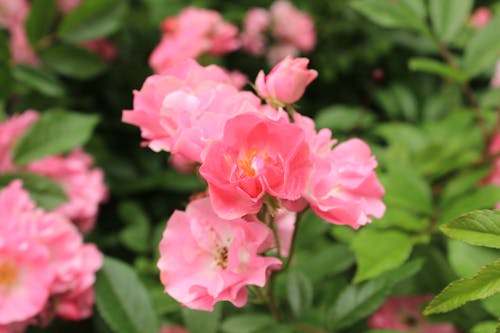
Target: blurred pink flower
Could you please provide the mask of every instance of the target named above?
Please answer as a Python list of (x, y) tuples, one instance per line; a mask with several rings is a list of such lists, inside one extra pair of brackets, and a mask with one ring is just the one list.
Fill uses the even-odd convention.
[(107, 189), (104, 183), (104, 174), (102, 170), (98, 168), (92, 168), (93, 162), (92, 157), (80, 149), (76, 149), (65, 156), (51, 156), (32, 162), (27, 166), (27, 170), (48, 177), (59, 183), (63, 188), (68, 197), (69, 201), (58, 207), (55, 210), (74, 222), (82, 231), (87, 232), (93, 228), (97, 217), (99, 205), (107, 198)]
[(39, 116), (37, 112), (32, 110), (28, 110), (21, 114), (14, 115), (0, 123), (0, 172), (13, 172), (16, 168), (13, 163), (12, 158), (12, 150), (15, 143), (27, 129), (31, 125), (36, 122)]
[(229, 77), (231, 83), (239, 90), (243, 88), (249, 81), (247, 76), (241, 72), (237, 70), (234, 70), (230, 71), (226, 71)]
[(316, 41), (316, 34), (313, 20), (309, 15), (298, 10), (293, 4), (286, 0), (278, 0), (273, 3), (270, 9), (272, 20), (272, 34), (280, 41), (290, 43), (302, 51), (309, 52), (314, 48)]
[(208, 148), (203, 162), (199, 171), (208, 184), (208, 188), (214, 211), (223, 218), (230, 219), (257, 213), (261, 208), (265, 193), (280, 199), (295, 200), (300, 198), (308, 177), (310, 168), (309, 149), (302, 130), (298, 127), (284, 120), (273, 120), (253, 114), (243, 114), (235, 117), (227, 121), (221, 140), (213, 142)]
[[(8, 187), (0, 191), (0, 257), (0, 324), (9, 324), (20, 321), (27, 320), (36, 315), (42, 314), (50, 319), (51, 306), (47, 302), (49, 298), (67, 300), (69, 296), (74, 302), (82, 303), (83, 298), (88, 305), (88, 296), (82, 292), (91, 289), (95, 280), (95, 272), (102, 266), (102, 255), (93, 244), (84, 244), (82, 236), (69, 220), (56, 213), (48, 213), (35, 207), (27, 192), (23, 190), (21, 181), (13, 181)], [(90, 303), (83, 311), (80, 317), (75, 315), (73, 319), (81, 319), (89, 315), (92, 308)]]
[(492, 17), (492, 13), (490, 9), (486, 7), (478, 7), (472, 14), (469, 20), (471, 25), (476, 29), (480, 29), (487, 25), (491, 19)]
[(112, 62), (117, 56), (117, 48), (115, 44), (111, 40), (105, 39), (98, 39), (94, 40), (85, 41), (82, 46), (86, 49), (95, 53), (99, 55), (104, 61), (108, 62)]
[(431, 300), (433, 296), (399, 296), (387, 299), (383, 305), (369, 318), (368, 324), (371, 329), (377, 329), (400, 330), (407, 332), (418, 333), (460, 333), (458, 329), (451, 324), (445, 323), (428, 323), (420, 312), (420, 307)]
[(235, 115), (247, 112), (261, 112), (261, 103), (258, 97), (249, 92), (242, 92), (235, 88), (230, 77), (224, 69), (214, 65), (203, 67), (193, 60), (187, 60), (169, 69), (160, 75), (154, 75), (147, 78), (141, 90), (134, 92), (134, 110), (124, 110), (122, 120), (127, 123), (140, 127), (142, 136), (146, 140), (146, 144), (154, 151), (162, 150), (181, 155), (184, 162), (202, 162), (202, 152), (209, 143), (220, 138), (226, 121)]
[(10, 27), (10, 35), (9, 46), (12, 59), (14, 63), (21, 64), (25, 64), (35, 66), (39, 65), (39, 60), (34, 51), (28, 40), (24, 26), (24, 22), (19, 22)]
[(265, 75), (262, 69), (258, 75), (255, 83), (258, 94), (263, 98), (269, 101), (271, 105), (276, 104), (292, 104), (298, 101), (303, 95), (307, 86), (316, 78), (318, 74), (316, 70), (306, 69), (309, 62), (308, 58), (293, 58), (288, 56), (276, 65), (269, 74)]
[(14, 166), (12, 159), (12, 150), (16, 142), (29, 127), (36, 122), (39, 117), (37, 111), (29, 110), (21, 114), (12, 117), (0, 123), (0, 172), (28, 171), (48, 177), (60, 184), (68, 197), (69, 201), (54, 209), (74, 222), (81, 230), (86, 232), (93, 228), (97, 216), (99, 204), (107, 198), (107, 189), (104, 183), (104, 172), (98, 168), (92, 168), (93, 158), (78, 148), (65, 156), (50, 156), (31, 162), (25, 166)]
[(240, 43), (237, 38), (238, 30), (236, 26), (224, 21), (221, 15), (217, 11), (192, 7), (188, 7), (181, 12), (177, 17), (170, 17), (165, 20), (162, 25), (164, 34), (160, 43), (152, 53), (149, 61), (151, 66), (156, 73), (160, 73), (177, 63), (187, 59), (194, 59), (203, 54), (207, 53), (214, 56), (222, 55), (240, 48)]
[(60, 12), (66, 14), (72, 11), (77, 7), (79, 6), (82, 1), (83, 0), (57, 0), (57, 6)]
[(280, 254), (285, 257), (289, 256), (291, 249), (292, 240), (296, 224), (297, 214), (294, 212), (289, 211), (283, 208), (282, 208), (277, 211), (274, 223), (275, 223), (277, 230), (279, 240), (280, 244)]
[(55, 309), (55, 313), (61, 318), (65, 320), (69, 320), (73, 321), (85, 319), (91, 317), (94, 303), (94, 293), (93, 288), (90, 287), (82, 291), (72, 291), (64, 294), (58, 298)]
[(48, 299), (55, 274), (55, 268), (51, 263), (51, 254), (48, 248), (30, 235), (31, 225), (38, 225), (40, 220), (49, 220), (53, 217), (37, 209), (30, 199), (28, 193), (23, 190), (21, 181), (13, 181), (12, 183), (0, 191), (0, 319), (0, 325), (5, 325), (30, 319), (42, 310)]
[(238, 307), (244, 306), (248, 300), (246, 285), (264, 286), (271, 270), (281, 269), (281, 262), (277, 258), (258, 255), (267, 250), (267, 240), (271, 232), (269, 228), (259, 221), (252, 219), (243, 219), (223, 220), (214, 213), (208, 198), (193, 201), (188, 205), (185, 212), (175, 211), (168, 221), (159, 247), (160, 257), (158, 264), (161, 280), (165, 288), (165, 292), (189, 308), (208, 311), (213, 311), (215, 302), (224, 301), (229, 301)]
[(279, 44), (272, 45), (269, 49), (266, 56), (269, 65), (274, 66), (288, 56), (295, 57), (299, 55), (300, 51), (297, 47), (292, 44), (288, 43), (277, 43)]
[(7, 28), (12, 28), (13, 26), (17, 26), (23, 23), (28, 14), (30, 7), (29, 3), (25, 0), (0, 0), (0, 27)]
[(270, 26), (271, 20), (270, 13), (266, 10), (262, 8), (251, 8), (244, 17), (243, 31), (240, 37), (243, 49), (251, 54), (258, 56), (265, 54), (266, 44), (265, 32)]

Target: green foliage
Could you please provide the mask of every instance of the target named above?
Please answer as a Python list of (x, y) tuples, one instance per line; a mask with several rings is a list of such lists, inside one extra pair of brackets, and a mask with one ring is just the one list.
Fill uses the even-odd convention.
[(291, 270), (287, 276), (287, 291), (288, 301), (292, 311), (296, 317), (299, 317), (312, 306), (313, 300), (313, 285), (309, 277), (305, 274), (300, 271)]
[(473, 0), (441, 0), (437, 1), (429, 1), (429, 10), (434, 32), (442, 42), (452, 42), (462, 28), (468, 17), (473, 4)]
[(497, 37), (500, 26), (500, 16), (492, 20), (487, 26), (482, 29), (468, 42), (466, 46), (462, 65), (466, 73), (471, 76), (478, 74), (493, 64), (498, 57), (498, 53), (497, 52), (500, 47), (500, 42)]
[(56, 10), (56, 0), (34, 0), (31, 5), (31, 9), (25, 23), (26, 31), (27, 36), (30, 43), (34, 46), (44, 37), (48, 35), (52, 27), (57, 13)]
[(190, 333), (217, 333), (220, 323), (221, 311), (221, 304), (219, 304), (213, 312), (191, 310), (187, 308), (182, 308), (182, 315), (184, 319), (185, 324)]
[(484, 211), (476, 211), (464, 214), (447, 224), (442, 226), (441, 229), (447, 236), (460, 240), (465, 241), (471, 244), (496, 248), (500, 248), (500, 212), (496, 211), (482, 210)]
[(474, 277), (462, 279), (451, 283), (438, 295), (431, 302), (424, 311), (425, 316), (426, 315), (437, 313), (447, 312), (457, 308), (470, 301), (486, 298), (500, 292), (500, 260), (497, 260), (492, 263), (483, 267), (479, 271)]
[(244, 314), (233, 316), (226, 320), (222, 323), (221, 328), (222, 332), (227, 333), (255, 333), (262, 332), (269, 328), (270, 326), (274, 326), (274, 320), (269, 316), (261, 314)]
[(64, 89), (62, 85), (58, 79), (51, 73), (41, 68), (29, 67), (31, 66), (18, 65), (12, 69), (12, 74), (15, 79), (28, 87), (40, 92), (45, 95), (52, 97), (61, 97), (64, 93)]
[(94, 115), (88, 115), (56, 109), (45, 112), (39, 120), (26, 131), (17, 142), (13, 150), (13, 159), (16, 164), (22, 165), (39, 158), (49, 155), (64, 153), (83, 145), (90, 137), (94, 128), (98, 121), (98, 117)]
[(97, 275), (95, 287), (97, 309), (104, 320), (115, 333), (158, 332), (159, 328), (158, 322), (150, 300), (146, 291), (133, 269), (124, 263), (116, 259), (106, 257), (102, 268)]
[(106, 66), (103, 60), (96, 54), (87, 50), (70, 45), (61, 44), (49, 48), (43, 51), (40, 56), (45, 65), (56, 73), (69, 77), (82, 80), (88, 79), (96, 76), (105, 70)]

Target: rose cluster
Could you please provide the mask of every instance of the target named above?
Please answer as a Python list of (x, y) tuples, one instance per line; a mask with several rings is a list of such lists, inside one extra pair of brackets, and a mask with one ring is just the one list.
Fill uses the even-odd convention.
[[(278, 0), (271, 6), (269, 11), (262, 8), (251, 8), (245, 17), (241, 35), (237, 26), (226, 21), (217, 11), (193, 7), (189, 7), (183, 10), (176, 16), (166, 18), (162, 23), (162, 38), (159, 44), (153, 51), (149, 60), (150, 65), (156, 73), (160, 73), (175, 65), (187, 59), (195, 59), (204, 55), (219, 56), (241, 49), (255, 56), (260, 56), (266, 54), (270, 63), (274, 64), (289, 55), (296, 56), (301, 52), (310, 52), (314, 47), (316, 40), (316, 34), (314, 24), (310, 16), (294, 7), (291, 3), (285, 0)], [(246, 83), (246, 78), (242, 78), (242, 74), (237, 71), (231, 74), (233, 81), (241, 83), (236, 85), (240, 87)], [(272, 35), (273, 43), (268, 47), (269, 42), (266, 36), (267, 31)]]
[(12, 333), (23, 332), (28, 325), (45, 326), (55, 316), (68, 320), (80, 320), (91, 316), (94, 300), (93, 286), (96, 272), (102, 265), (102, 255), (94, 244), (84, 244), (82, 232), (87, 232), (94, 226), (99, 204), (107, 197), (107, 190), (103, 182), (104, 178), (102, 170), (92, 167), (92, 158), (79, 148), (63, 156), (48, 156), (21, 166), (15, 164), (12, 157), (15, 144), (21, 137), (37, 120), (39, 116), (37, 112), (29, 110), (21, 114), (12, 117), (0, 123), (0, 175), (15, 175), (19, 173), (34, 173), (50, 179), (59, 185), (65, 193), (68, 200), (50, 211), (46, 211), (38, 207), (31, 199), (21, 180), (14, 180), (7, 186), (0, 190), (0, 332)]
[(175, 211), (167, 223), (160, 246), (160, 258), (158, 265), (166, 292), (183, 304), (194, 309), (211, 310), (216, 302), (225, 300), (242, 307), (247, 301), (247, 285), (264, 286), (271, 272), (282, 267), (282, 259), (291, 249), (296, 213), (309, 207), (327, 222), (350, 226), (356, 229), (369, 222), (372, 216), (381, 217), (386, 209), (381, 200), (384, 191), (374, 171), (377, 163), (367, 144), (357, 138), (338, 144), (327, 129), (316, 130), (313, 120), (296, 112), (293, 106), (302, 96), (307, 85), (316, 78), (318, 72), (307, 68), (308, 59), (287, 57), (266, 76), (262, 71), (255, 82), (259, 97), (251, 92), (236, 89), (226, 71), (215, 65), (204, 67), (193, 60), (181, 62), (159, 74), (147, 78), (141, 90), (134, 92), (133, 110), (123, 111), (123, 121), (139, 127), (145, 144), (153, 150), (170, 152), (172, 163), (183, 171), (197, 169), (208, 185), (207, 193), (189, 203), (185, 211)]

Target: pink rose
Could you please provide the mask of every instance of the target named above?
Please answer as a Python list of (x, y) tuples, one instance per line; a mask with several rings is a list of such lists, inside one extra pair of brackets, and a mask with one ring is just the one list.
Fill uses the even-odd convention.
[(64, 156), (49, 156), (40, 160), (34, 161), (27, 165), (27, 170), (47, 177), (52, 179), (61, 185), (68, 197), (69, 201), (54, 209), (74, 222), (82, 231), (87, 232), (93, 228), (97, 217), (99, 206), (107, 197), (107, 189), (104, 183), (104, 174), (102, 170), (98, 168), (92, 168), (93, 162), (93, 158), (82, 150), (77, 149)]
[(37, 224), (39, 220), (50, 219), (45, 213), (39, 211), (31, 201), (27, 192), (22, 189), (22, 182), (16, 180), (0, 191), (0, 320), (0, 325), (5, 325), (26, 320), (42, 311), (50, 295), (50, 290), (55, 274), (55, 270), (51, 263), (51, 255), (49, 249), (35, 239), (29, 236), (30, 229), (28, 224)]
[(383, 305), (369, 318), (368, 324), (371, 329), (376, 329), (399, 330), (407, 332), (424, 333), (460, 333), (460, 331), (451, 324), (445, 323), (428, 323), (420, 312), (421, 306), (431, 300), (433, 296), (399, 296), (387, 299)]
[(244, 19), (244, 28), (242, 33), (240, 37), (241, 39), (243, 49), (251, 54), (256, 55), (263, 55), (265, 51), (266, 43), (266, 39), (264, 32), (269, 28), (271, 19), (268, 11), (262, 8), (251, 8), (247, 13)]
[(162, 150), (181, 155), (184, 162), (202, 162), (201, 153), (209, 143), (220, 138), (227, 120), (239, 114), (249, 112), (263, 113), (259, 98), (251, 93), (238, 91), (234, 86), (231, 78), (224, 69), (214, 65), (203, 67), (193, 60), (187, 60), (172, 67), (160, 75), (153, 75), (146, 80), (140, 91), (136, 91), (134, 95), (134, 109), (123, 113), (123, 121), (140, 127), (142, 136), (146, 140), (146, 144), (154, 151)]
[(294, 200), (299, 199), (306, 184), (310, 169), (309, 150), (302, 130), (293, 124), (280, 120), (272, 120), (253, 114), (243, 114), (235, 117), (227, 121), (222, 138), (209, 146), (199, 171), (208, 183), (208, 188), (214, 209), (219, 216), (229, 219), (257, 213), (261, 208), (264, 196), (267, 193), (279, 199)]
[(301, 50), (307, 52), (311, 51), (313, 49), (316, 42), (316, 34), (313, 19), (307, 14), (296, 9), (289, 1), (283, 0), (279, 0), (274, 2), (270, 9), (273, 25), (272, 31), (275, 38), (282, 42), (287, 42), (292, 44)]
[(270, 47), (266, 55), (267, 61), (269, 65), (274, 66), (288, 56), (291, 57), (295, 57), (299, 55), (300, 51), (297, 47), (290, 43), (279, 43)]
[(35, 66), (39, 65), (39, 60), (34, 51), (28, 40), (24, 26), (24, 22), (19, 22), (10, 27), (10, 35), (9, 46), (12, 59), (16, 64), (25, 64)]
[(23, 24), (29, 12), (30, 8), (29, 3), (25, 0), (0, 0), (0, 27), (9, 28)]
[(485, 7), (478, 7), (473, 13), (470, 18), (470, 24), (476, 29), (480, 29), (487, 25), (491, 19), (492, 17), (492, 13), (489, 8)]
[(298, 58), (286, 57), (274, 67), (268, 75), (265, 75), (263, 71), (260, 71), (255, 82), (258, 93), (262, 98), (271, 100), (271, 105), (274, 102), (285, 104), (292, 104), (298, 101), (303, 95), (306, 88), (318, 75), (317, 71), (308, 69), (307, 68), (309, 61), (307, 58)]
[(193, 201), (188, 205), (185, 212), (177, 211), (170, 217), (159, 246), (160, 256), (158, 263), (161, 281), (165, 287), (165, 292), (189, 308), (208, 311), (213, 311), (215, 302), (224, 301), (229, 301), (238, 307), (244, 306), (248, 300), (246, 285), (264, 286), (271, 270), (281, 269), (281, 263), (277, 258), (258, 255), (267, 250), (267, 240), (271, 232), (266, 225), (254, 219), (243, 219), (223, 220), (214, 213), (208, 198)]
[(152, 53), (149, 61), (150, 65), (156, 73), (160, 73), (166, 70), (172, 66), (187, 59), (194, 59), (203, 54), (207, 53), (215, 56), (222, 55), (240, 48), (240, 43), (237, 38), (238, 30), (236, 26), (224, 21), (221, 15), (216, 11), (192, 7), (188, 7), (181, 12), (177, 17), (170, 17), (165, 20), (162, 25), (164, 34), (160, 43)]

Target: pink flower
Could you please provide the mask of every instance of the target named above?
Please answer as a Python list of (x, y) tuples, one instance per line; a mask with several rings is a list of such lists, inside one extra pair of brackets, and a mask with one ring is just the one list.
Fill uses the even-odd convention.
[(175, 211), (168, 221), (159, 247), (160, 257), (158, 264), (161, 280), (165, 288), (165, 292), (189, 308), (201, 310), (212, 311), (216, 302), (221, 301), (228, 301), (241, 308), (247, 301), (246, 285), (264, 286), (271, 271), (281, 268), (281, 263), (277, 258), (258, 255), (267, 249), (266, 242), (271, 232), (267, 226), (254, 219), (246, 220), (242, 219), (224, 220), (217, 216), (212, 209), (208, 198), (193, 201), (188, 205), (185, 212)]
[(70, 320), (74, 321), (88, 318), (92, 315), (92, 311), (94, 303), (94, 292), (92, 288), (87, 288), (86, 290), (66, 293), (58, 299), (55, 310), (56, 314), (61, 318), (66, 320)]
[(262, 70), (259, 73), (255, 82), (258, 93), (262, 98), (271, 100), (271, 104), (278, 102), (284, 104), (292, 104), (298, 101), (303, 95), (307, 86), (318, 76), (318, 71), (307, 69), (309, 61), (307, 58), (298, 58), (286, 57), (273, 68), (270, 73), (266, 76)]
[(375, 312), (369, 319), (368, 324), (371, 329), (378, 329), (399, 330), (407, 332), (420, 333), (460, 333), (458, 329), (451, 324), (445, 323), (431, 323), (427, 322), (420, 312), (420, 307), (431, 300), (433, 296), (400, 296), (387, 299), (380, 309)]
[(230, 71), (226, 71), (229, 77), (230, 81), (233, 85), (233, 86), (239, 90), (243, 88), (249, 81), (247, 76), (241, 72), (237, 70), (234, 70)]
[(311, 51), (313, 49), (316, 42), (316, 34), (313, 19), (307, 14), (296, 9), (289, 1), (283, 0), (279, 0), (274, 2), (270, 9), (273, 23), (273, 27), (272, 31), (274, 36), (279, 40), (283, 42), (287, 42), (292, 44), (301, 50), (307, 52)]
[(189, 333), (184, 327), (178, 326), (171, 326), (163, 325), (160, 330), (160, 333)]
[(0, 333), (23, 333), (29, 325), (29, 321), (25, 321), (12, 323), (5, 325), (0, 325)]
[(39, 116), (37, 112), (32, 110), (28, 110), (21, 114), (14, 115), (0, 123), (0, 172), (11, 172), (16, 170), (12, 160), (12, 150), (15, 143), (21, 136), (32, 124), (36, 122)]
[(99, 204), (103, 202), (107, 197), (107, 189), (104, 183), (104, 174), (102, 170), (98, 168), (92, 168), (93, 161), (92, 157), (81, 150), (77, 149), (65, 156), (50, 156), (37, 161), (32, 162), (27, 166), (27, 170), (50, 178), (59, 183), (63, 188), (68, 197), (69, 201), (58, 207), (55, 210), (74, 222), (82, 231), (87, 232), (93, 228), (98, 212)]
[(500, 88), (500, 60), (497, 60), (495, 67), (495, 71), (493, 76), (490, 82), (490, 86), (493, 88)]
[(156, 73), (160, 73), (179, 62), (189, 59), (193, 59), (205, 53), (208, 53), (215, 56), (222, 55), (240, 48), (240, 44), (237, 38), (238, 31), (237, 27), (224, 21), (221, 15), (216, 11), (192, 7), (188, 7), (181, 12), (177, 17), (169, 17), (162, 24), (164, 32), (162, 40), (158, 46), (153, 52), (150, 58), (150, 64)]
[(251, 54), (256, 55), (263, 55), (265, 51), (266, 43), (266, 39), (264, 32), (269, 28), (271, 19), (268, 11), (262, 8), (252, 8), (246, 13), (244, 20), (244, 29), (241, 35), (242, 48)]
[(79, 6), (82, 0), (58, 0), (57, 2), (57, 6), (60, 12), (66, 14), (72, 11), (77, 7)]
[(30, 7), (29, 3), (25, 0), (14, 0), (16, 1), (8, 0), (0, 0), (0, 27), (11, 28), (18, 25), (23, 23), (29, 12)]
[(254, 114), (243, 114), (235, 117), (227, 121), (223, 137), (209, 146), (199, 171), (208, 183), (208, 188), (215, 212), (223, 218), (230, 219), (240, 217), (247, 214), (254, 214), (259, 211), (266, 193), (280, 199), (295, 200), (299, 198), (305, 186), (310, 168), (309, 150), (302, 130), (296, 126), (285, 121), (267, 119)]
[(470, 19), (470, 24), (476, 29), (480, 29), (487, 25), (491, 19), (492, 17), (492, 13), (489, 8), (485, 7), (478, 7), (471, 16)]
[(30, 225), (37, 224), (40, 219), (51, 218), (35, 208), (28, 195), (23, 189), (20, 181), (15, 181), (0, 191), (0, 320), (0, 325), (7, 325), (15, 322), (24, 321), (35, 315), (42, 310), (48, 299), (55, 272), (54, 268), (50, 264), (50, 251), (36, 240), (28, 236)]
[[(294, 117), (295, 123), (303, 129), (312, 152), (313, 168), (305, 190), (303, 196), (309, 203), (312, 209), (316, 214), (330, 223), (348, 225), (356, 229), (371, 221), (370, 216), (382, 217), (385, 211), (385, 206), (381, 200), (384, 194), (384, 190), (374, 171), (377, 165), (377, 161), (371, 154), (369, 146), (359, 139), (352, 139), (337, 145), (332, 151), (331, 147), (335, 144), (335, 140), (331, 140), (331, 134), (329, 130), (323, 129), (316, 133), (313, 120), (295, 113)], [(294, 208), (287, 204), (287, 208)]]
[(115, 44), (111, 40), (105, 39), (98, 39), (94, 40), (90, 40), (83, 43), (84, 48), (97, 54), (106, 62), (112, 62), (117, 56), (117, 48)]
[(24, 22), (19, 22), (10, 27), (10, 37), (9, 46), (12, 59), (16, 64), (25, 64), (35, 66), (39, 65), (39, 60), (34, 51), (28, 40), (25, 29)]
[(274, 66), (288, 56), (295, 57), (299, 55), (300, 51), (297, 47), (292, 44), (288, 43), (280, 43), (270, 47), (267, 53), (267, 60), (270, 66)]
[[(35, 207), (28, 194), (22, 188), (21, 181), (14, 181), (0, 192), (0, 260), (0, 325), (9, 325), (13, 323), (27, 320), (38, 315), (50, 316), (49, 298), (59, 298), (65, 302), (71, 301), (78, 302), (79, 296), (89, 298), (82, 293), (93, 286), (95, 279), (95, 272), (102, 266), (102, 255), (93, 244), (83, 244), (82, 236), (69, 220), (56, 213), (48, 213)], [(92, 310), (92, 304), (86, 307), (85, 317)]]
[(382, 217), (385, 211), (385, 206), (381, 200), (384, 190), (373, 169), (378, 165), (367, 144), (358, 139), (351, 139), (336, 146), (327, 157), (317, 159), (314, 164), (314, 169), (304, 196), (310, 204), (313, 211), (319, 216), (331, 223), (348, 225), (356, 229), (371, 221), (370, 216)]
[(202, 162), (201, 153), (209, 143), (220, 138), (226, 121), (235, 115), (248, 112), (263, 112), (259, 98), (251, 93), (238, 91), (233, 85), (231, 79), (223, 69), (214, 65), (203, 67), (193, 60), (187, 60), (169, 69), (160, 75), (153, 75), (147, 79), (140, 91), (134, 92), (134, 109), (123, 113), (123, 121), (140, 127), (142, 136), (150, 148), (155, 151), (163, 150), (180, 155), (185, 162)]

